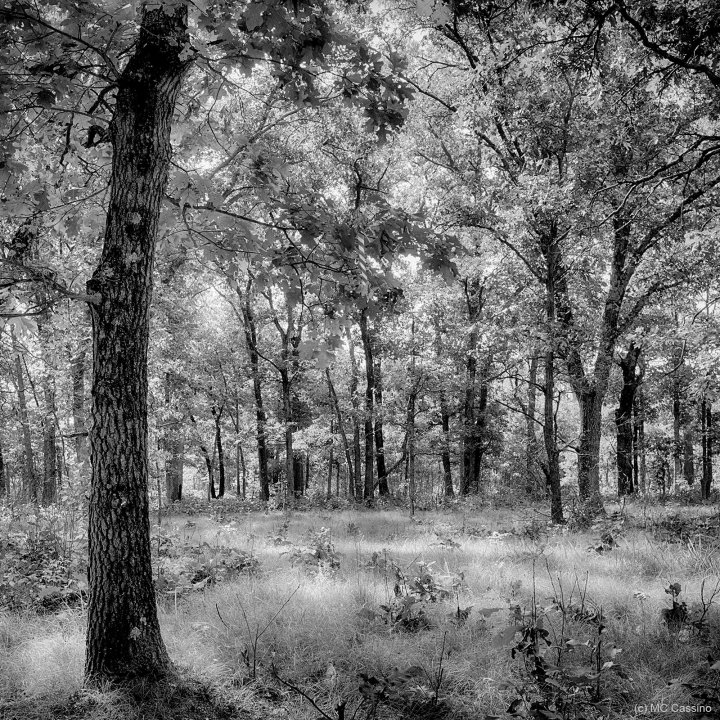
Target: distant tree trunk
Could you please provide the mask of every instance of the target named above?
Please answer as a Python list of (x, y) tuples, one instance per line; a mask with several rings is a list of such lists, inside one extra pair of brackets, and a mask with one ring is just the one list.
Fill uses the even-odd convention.
[(387, 478), (387, 473), (384, 450), (383, 411), (382, 378), (381, 363), (380, 359), (375, 355), (373, 359), (374, 365), (375, 401), (375, 425), (374, 432), (376, 451), (376, 463), (378, 478), (378, 491), (380, 496), (386, 496), (390, 494)]
[(173, 395), (177, 385), (177, 377), (172, 373), (168, 371), (165, 375), (165, 404), (168, 417), (163, 432), (162, 446), (165, 453), (164, 467), (165, 481), (165, 492), (167, 501), (171, 503), (182, 500), (182, 496), (184, 465), (184, 444), (180, 419), (173, 410)]
[(712, 404), (703, 396), (700, 406), (702, 437), (702, 472), (701, 495), (701, 499), (710, 499), (712, 480), (712, 434), (713, 430), (712, 409)]
[(416, 447), (415, 438), (416, 434), (415, 419), (415, 411), (418, 386), (416, 375), (415, 319), (413, 317), (411, 321), (411, 335), (412, 341), (410, 371), (410, 378), (412, 383), (412, 387), (408, 403), (407, 430), (406, 428), (408, 461), (408, 471), (409, 491), (411, 506), (411, 515), (414, 515), (416, 491), (416, 478), (415, 471)]
[(359, 322), (365, 357), (366, 382), (365, 401), (365, 481), (363, 493), (363, 497), (369, 500), (374, 497), (374, 454), (373, 450), (374, 432), (373, 422), (374, 410), (374, 367), (367, 321), (367, 308), (362, 309)]
[(242, 485), (238, 484), (236, 490), (237, 494), (241, 496), (244, 501), (247, 496), (247, 464), (246, 464), (242, 445), (238, 442), (237, 449), (238, 460), (241, 466), (242, 474)]
[(538, 356), (534, 352), (530, 359), (527, 395), (527, 402), (525, 422), (526, 426), (526, 451), (525, 455), (526, 475), (525, 490), (528, 495), (532, 494), (536, 491), (537, 485), (536, 470), (538, 462), (538, 441), (536, 433), (536, 406), (537, 388)]
[(560, 524), (565, 523), (562, 504), (560, 476), (560, 454), (557, 442), (557, 433), (555, 413), (555, 356), (552, 349), (548, 349), (545, 354), (544, 367), (544, 422), (543, 433), (545, 449), (547, 457), (546, 481), (549, 489), (551, 505), (551, 519), (553, 523)]
[(707, 414), (706, 424), (708, 433), (707, 448), (707, 471), (705, 495), (706, 499), (710, 499), (711, 495), (711, 490), (713, 478), (713, 432), (714, 434), (713, 425), (712, 404), (708, 401), (706, 410)]
[(225, 490), (225, 482), (226, 478), (225, 469), (224, 451), (222, 442), (221, 425), (221, 421), (223, 410), (222, 404), (218, 409), (214, 405), (211, 410), (214, 419), (215, 427), (215, 445), (218, 462), (218, 487), (217, 498), (224, 498)]
[(309, 479), (307, 476), (307, 465), (306, 456), (301, 453), (294, 453), (293, 460), (294, 496), (301, 496), (306, 489)]
[(460, 493), (465, 496), (478, 486), (478, 477), (479, 467), (477, 463), (477, 448), (481, 440), (478, 436), (478, 431), (476, 421), (476, 389), (478, 338), (477, 322), (482, 312), (484, 287), (481, 286), (479, 278), (474, 278), (469, 281), (465, 279), (464, 290), (468, 313), (468, 322), (472, 324), (467, 341), (467, 355), (465, 373), (465, 394), (463, 412), (463, 440), (462, 473), (460, 488)]
[[(58, 462), (57, 431), (57, 413), (53, 370), (55, 366), (55, 354), (53, 350), (53, 338), (46, 324), (50, 318), (50, 312), (46, 308), (37, 318), (38, 336), (43, 367), (40, 379), (43, 397), (43, 416), (41, 421), (43, 442), (43, 473), (41, 493), (41, 499), (43, 506), (47, 506), (55, 502), (60, 479), (58, 469), (62, 464)], [(42, 288), (35, 291), (35, 302), (38, 307), (49, 307), (47, 294)]]
[(473, 464), (472, 473), (472, 493), (477, 494), (480, 490), (480, 482), (482, 470), (482, 461), (485, 450), (485, 441), (487, 417), (487, 412), (489, 389), (487, 381), (487, 376), (490, 363), (489, 359), (486, 359), (482, 368), (475, 423), (475, 439), (473, 456), (472, 460)]
[(286, 484), (288, 496), (290, 498), (294, 497), (296, 493), (302, 489), (302, 483), (295, 483), (295, 462), (293, 436), (292, 400), (290, 378), (287, 368), (283, 368), (280, 373), (281, 377), (283, 416), (285, 428), (285, 462)]
[(544, 310), (548, 336), (548, 341), (544, 358), (544, 412), (543, 435), (547, 464), (543, 469), (545, 473), (547, 486), (549, 490), (551, 505), (551, 519), (553, 523), (560, 524), (564, 523), (562, 503), (560, 469), (560, 453), (557, 442), (557, 427), (555, 407), (555, 372), (557, 311), (556, 298), (557, 293), (556, 282), (558, 275), (558, 250), (554, 238), (545, 237), (541, 248), (546, 262)]
[(585, 499), (588, 509), (594, 509), (602, 504), (599, 494), (599, 484), (600, 480), (599, 463), (601, 432), (601, 421), (602, 399), (593, 386), (576, 391), (576, 398), (579, 404), (581, 419), (581, 429), (578, 452), (578, 487), (580, 498)]
[(14, 332), (11, 327), (11, 334), (14, 357), (15, 382), (18, 399), (18, 417), (20, 422), (24, 455), (23, 462), (23, 495), (25, 499), (34, 502), (38, 502), (38, 488), (35, 459), (33, 449), (27, 402), (25, 381), (21, 356), (21, 350)]
[(3, 452), (3, 444), (2, 427), (0, 427), (0, 498), (4, 498), (10, 494), (10, 489), (7, 485), (6, 470)]
[[(674, 345), (671, 358), (672, 367), (671, 374), (672, 403), (673, 417), (673, 481), (676, 489), (683, 474), (683, 454), (684, 450), (683, 433), (683, 422), (685, 414), (683, 411), (681, 398), (684, 382), (684, 360), (685, 342), (677, 341)], [(678, 324), (677, 313), (674, 322)]]
[[(343, 418), (338, 399), (331, 376), (329, 368), (325, 368), (325, 372), (331, 403), (335, 412), (337, 420), (337, 428), (341, 435), (348, 472), (348, 478), (352, 478), (354, 474), (353, 471), (353, 465), (351, 455), (351, 450), (346, 432)], [(332, 432), (332, 418), (331, 420), (331, 434)]]
[(637, 490), (638, 487), (643, 494), (647, 491), (646, 476), (646, 455), (644, 425), (644, 399), (641, 387), (636, 391), (633, 415), (633, 428), (634, 432), (633, 453), (633, 469), (635, 481), (634, 486)]
[(244, 298), (241, 297), (242, 307), (243, 324), (247, 350), (250, 361), (250, 367), (253, 385), (256, 414), (257, 447), (258, 457), (258, 471), (260, 487), (260, 501), (268, 501), (270, 496), (269, 491), (270, 481), (268, 467), (268, 456), (266, 430), (267, 418), (264, 407), (260, 371), (256, 324), (250, 300), (250, 294), (251, 286), (249, 281)]
[(207, 448), (203, 443), (199, 446), (205, 460), (208, 477), (208, 499), (216, 499), (217, 496), (214, 478), (214, 465), (213, 460), (210, 455)]
[(635, 395), (642, 379), (642, 369), (638, 374), (638, 368), (642, 349), (631, 343), (627, 353), (620, 361), (623, 379), (623, 384), (620, 395), (618, 407), (615, 412), (617, 447), (617, 487), (619, 496), (632, 494), (635, 490), (633, 479), (633, 431), (632, 418)]
[[(334, 451), (332, 439), (334, 432), (334, 424), (333, 419), (331, 416), (330, 425), (330, 437), (331, 437), (329, 449), (327, 484), (326, 498), (329, 499), (332, 497), (332, 479), (334, 460)], [(347, 452), (349, 458), (349, 449)]]
[[(439, 399), (442, 433), (442, 441), (441, 460), (443, 471), (443, 489), (445, 497), (454, 497), (454, 490), (452, 476), (450, 432), (450, 415), (446, 393), (442, 385), (442, 379), (439, 394)], [(443, 349), (442, 334), (444, 329), (441, 318), (436, 315), (432, 318), (435, 332), (435, 348), (436, 358), (441, 361), (444, 353)]]
[(55, 395), (50, 379), (46, 377), (43, 381), (44, 413), (43, 426), (43, 462), (44, 466), (42, 496), (42, 503), (45, 507), (55, 502), (57, 496), (58, 482), (58, 451), (56, 439), (56, 418)]
[(73, 443), (78, 464), (87, 458), (86, 438), (87, 434), (85, 418), (85, 388), (84, 384), (86, 355), (86, 350), (82, 347), (71, 357), (72, 401), (73, 427)]
[(678, 379), (673, 377), (672, 388), (673, 430), (673, 482), (676, 489), (682, 474), (682, 451), (681, 428), (681, 411), (680, 388)]
[(694, 454), (694, 438), (692, 426), (686, 419), (683, 431), (683, 473), (685, 481), (688, 486), (692, 486), (695, 481)]
[(352, 494), (356, 500), (360, 500), (363, 496), (363, 488), (361, 470), (362, 455), (361, 444), (361, 432), (359, 420), (359, 399), (358, 395), (359, 379), (359, 374), (358, 365), (355, 354), (355, 347), (350, 329), (348, 328), (347, 335), (351, 368), (350, 395), (353, 411), (353, 453), (354, 457), (353, 472), (349, 480), (349, 484), (352, 489)]
[(450, 447), (450, 417), (447, 404), (447, 398), (441, 390), (440, 399), (441, 421), (443, 437), (442, 451), (441, 455), (443, 471), (443, 481), (444, 493), (446, 497), (454, 497), (454, 492), (452, 474)]
[(119, 78), (113, 118), (109, 130), (113, 151), (107, 219), (101, 261), (87, 284), (93, 323), (94, 357), (92, 420), (90, 435), (92, 473), (88, 532), (89, 582), (85, 676), (89, 682), (121, 680), (134, 676), (152, 678), (167, 674), (170, 664), (159, 629), (150, 550), (147, 439), (147, 357), (154, 254), (159, 214), (167, 180), (171, 151), (170, 130), (184, 65), (181, 56), (187, 46), (187, 5), (183, 4), (141, 7), (140, 30), (131, 55)]
[[(239, 398), (235, 397), (235, 411), (233, 421), (236, 437), (235, 451), (236, 479), (236, 495), (242, 497), (245, 501), (247, 492), (247, 466), (245, 460), (244, 454), (240, 440), (240, 405)], [(242, 474), (242, 484), (241, 481), (241, 472)]]

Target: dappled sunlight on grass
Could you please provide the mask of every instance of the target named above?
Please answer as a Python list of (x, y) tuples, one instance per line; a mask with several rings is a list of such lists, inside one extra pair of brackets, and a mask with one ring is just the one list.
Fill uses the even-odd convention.
[[(690, 608), (699, 601), (702, 579), (707, 576), (706, 599), (718, 579), (702, 571), (715, 561), (712, 546), (704, 554), (691, 544), (660, 541), (640, 526), (624, 527), (606, 548), (594, 530), (572, 533), (535, 523), (525, 528), (521, 516), (489, 511), (484, 517), (425, 513), (415, 519), (398, 511), (374, 512), (359, 510), (331, 514), (317, 511), (242, 515), (218, 522), (204, 518), (165, 518), (183, 545), (203, 547), (208, 556), (227, 545), (256, 557), (258, 566), (227, 579), (161, 594), (160, 618), (168, 650), (182, 672), (215, 686), (242, 706), (267, 714), (280, 704), (296, 719), (317, 717), (308, 703), (273, 680), (273, 673), (327, 704), (342, 696), (358, 703), (360, 677), (374, 678), (381, 684), (398, 672), (411, 672), (426, 689), (442, 674), (440, 694), (450, 699), (456, 718), (503, 711), (512, 693), (505, 682), (521, 671), (510, 655), (513, 628), (536, 602), (553, 637), (592, 639), (601, 612), (609, 647), (618, 647), (629, 679), (608, 678), (608, 685), (622, 703), (649, 702), (649, 697), (671, 697), (667, 684), (672, 678), (688, 679), (706, 653), (702, 644), (669, 631), (661, 615), (673, 602), (664, 589), (677, 581)], [(81, 611), (68, 610), (54, 616), (0, 617), (0, 692), (7, 697), (68, 696), (82, 687), (84, 631)], [(672, 697), (682, 699), (687, 693), (678, 685)]]

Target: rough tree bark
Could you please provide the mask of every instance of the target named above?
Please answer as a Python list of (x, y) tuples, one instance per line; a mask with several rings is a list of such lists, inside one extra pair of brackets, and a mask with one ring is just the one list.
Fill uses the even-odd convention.
[(110, 195), (101, 261), (87, 284), (93, 323), (92, 425), (90, 439), (92, 471), (88, 529), (89, 587), (85, 674), (87, 681), (122, 680), (135, 676), (158, 677), (166, 674), (171, 666), (158, 625), (151, 561), (148, 493), (147, 422), (147, 359), (153, 263), (160, 209), (167, 181), (171, 153), (170, 130), (184, 67), (181, 56), (188, 44), (186, 4), (143, 6), (139, 33), (132, 56), (119, 77), (115, 109), (109, 132), (113, 150)]

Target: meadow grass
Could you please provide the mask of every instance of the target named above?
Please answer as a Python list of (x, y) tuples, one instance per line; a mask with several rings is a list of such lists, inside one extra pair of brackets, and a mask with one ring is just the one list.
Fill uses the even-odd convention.
[[(598, 552), (599, 531), (573, 532), (543, 528), (527, 533), (528, 514), (499, 510), (467, 513), (425, 512), (410, 518), (406, 512), (349, 510), (340, 512), (250, 513), (217, 522), (204, 517), (174, 516), (165, 520), (185, 542), (237, 548), (253, 554), (259, 561), (258, 571), (186, 595), (165, 594), (160, 601), (161, 624), (170, 655), (185, 673), (216, 687), (221, 694), (260, 717), (318, 718), (318, 710), (291, 688), (300, 688), (331, 716), (340, 699), (348, 699), (350, 709), (362, 700), (363, 676), (395, 687), (408, 704), (438, 691), (443, 717), (460, 719), (502, 714), (526, 677), (521, 660), (511, 658), (512, 626), (535, 603), (546, 610), (544, 621), (560, 646), (566, 638), (591, 641), (598, 627), (576, 610), (604, 615), (604, 648), (618, 647), (623, 674), (603, 674), (603, 688), (615, 717), (633, 718), (638, 704), (691, 702), (683, 681), (717, 682), (719, 673), (708, 669), (707, 655), (720, 654), (720, 625), (714, 606), (707, 615), (709, 631), (702, 637), (669, 629), (661, 613), (672, 604), (664, 589), (677, 581), (689, 606), (698, 601), (704, 579), (706, 599), (717, 582), (717, 546), (659, 541), (652, 536), (647, 512), (633, 516), (612, 548)], [(81, 692), (84, 642), (83, 610), (68, 610), (48, 616), (0, 614), (0, 694), (4, 699), (57, 700)], [(402, 624), (392, 627), (382, 606), (394, 606), (397, 567), (408, 583), (425, 572), (450, 594), (420, 603), (426, 619), (415, 632), (401, 632)], [(294, 549), (313, 546), (324, 527), (340, 567), (322, 567), (304, 562)], [(583, 646), (563, 656), (563, 663), (590, 667), (590, 650)], [(401, 709), (380, 708), (379, 717), (403, 717)], [(398, 673), (409, 669), (411, 678), (397, 681)], [(456, 613), (471, 607), (466, 620)]]

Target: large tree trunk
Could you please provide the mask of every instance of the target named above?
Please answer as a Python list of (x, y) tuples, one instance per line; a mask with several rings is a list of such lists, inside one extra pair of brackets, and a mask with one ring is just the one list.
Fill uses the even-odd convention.
[(373, 424), (374, 408), (374, 367), (367, 321), (367, 309), (362, 309), (359, 322), (365, 357), (366, 382), (365, 399), (365, 421), (364, 425), (365, 437), (365, 479), (363, 493), (364, 499), (372, 499), (374, 495), (374, 454), (373, 450), (374, 430)]
[(186, 5), (143, 7), (140, 30), (134, 51), (119, 79), (115, 110), (110, 132), (113, 149), (110, 196), (101, 262), (86, 286), (92, 300), (93, 340), (92, 426), (90, 436), (92, 472), (88, 530), (89, 586), (85, 675), (88, 681), (120, 680), (133, 676), (158, 677), (169, 671), (169, 659), (160, 634), (151, 564), (148, 491), (147, 424), (147, 357), (154, 254), (160, 208), (167, 180), (171, 152), (170, 131), (183, 68), (180, 58), (188, 43)]
[(257, 446), (258, 454), (258, 470), (260, 486), (260, 499), (266, 502), (269, 498), (269, 490), (270, 480), (268, 466), (268, 456), (266, 432), (267, 418), (264, 407), (259, 362), (259, 355), (257, 347), (257, 333), (254, 315), (250, 301), (250, 283), (248, 287), (244, 300), (241, 296), (243, 323), (247, 350), (250, 362), (256, 413)]
[(619, 405), (615, 412), (617, 447), (617, 480), (618, 496), (631, 495), (636, 489), (633, 482), (633, 432), (632, 415), (636, 392), (642, 380), (642, 371), (639, 375), (637, 370), (641, 352), (640, 348), (631, 343), (627, 353), (620, 361), (623, 378), (623, 384), (619, 399)]

